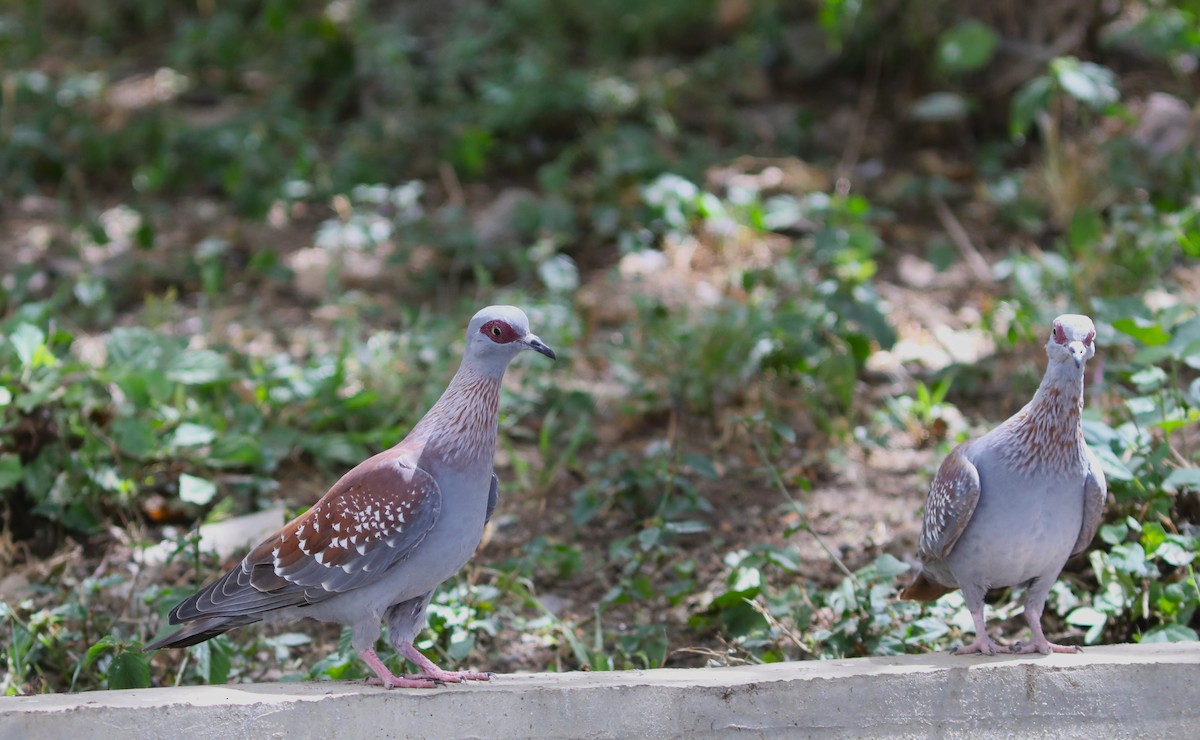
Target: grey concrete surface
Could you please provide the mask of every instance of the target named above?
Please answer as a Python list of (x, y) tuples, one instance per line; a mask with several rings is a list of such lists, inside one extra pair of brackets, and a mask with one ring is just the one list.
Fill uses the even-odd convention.
[(290, 683), (173, 688), (0, 698), (0, 739), (49, 738), (128, 740), (135, 738), (443, 738), (994, 737), (1096, 738), (1101, 737), (1200, 737), (1200, 643), (1092, 647), (1081, 655), (958, 657), (943, 654), (720, 668), (587, 673), (502, 675), (489, 683), (448, 686), (432, 690), (385, 690), (360, 683)]

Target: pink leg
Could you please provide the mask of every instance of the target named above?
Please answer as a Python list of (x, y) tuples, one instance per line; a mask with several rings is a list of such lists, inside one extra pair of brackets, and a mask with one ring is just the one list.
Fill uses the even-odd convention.
[(368, 678), (368, 684), (381, 685), (388, 689), (395, 688), (434, 688), (436, 685), (433, 680), (421, 680), (414, 678), (393, 676), (377, 655), (373, 649), (367, 649), (359, 652), (360, 656), (377, 676)]
[(1039, 605), (1026, 604), (1026, 618), (1030, 628), (1032, 638), (1030, 642), (1018, 642), (1011, 647), (1011, 652), (1017, 654), (1027, 654), (1036, 652), (1041, 654), (1060, 653), (1074, 653), (1083, 652), (1081, 647), (1070, 645), (1059, 645), (1050, 642), (1045, 638), (1041, 624), (1042, 611)]
[(440, 668), (408, 642), (404, 642), (399, 647), (401, 654), (417, 666), (422, 671), (418, 674), (405, 675), (406, 679), (456, 683), (465, 680), (490, 680), (495, 674), (470, 671), (446, 671)]
[(973, 620), (976, 632), (976, 640), (970, 644), (958, 647), (951, 651), (951, 655), (979, 654), (995, 655), (1000, 648), (987, 634), (984, 613), (984, 605), (982, 592), (975, 599), (968, 596), (964, 588), (964, 595), (967, 599), (968, 606)]

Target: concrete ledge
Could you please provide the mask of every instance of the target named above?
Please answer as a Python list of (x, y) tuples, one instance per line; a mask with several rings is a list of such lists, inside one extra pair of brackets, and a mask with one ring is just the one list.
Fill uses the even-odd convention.
[(516, 738), (557, 737), (615, 738), (780, 737), (920, 737), (969, 734), (980, 737), (1023, 735), (1091, 738), (1103, 736), (1195, 737), (1200, 721), (1200, 643), (1095, 647), (1080, 655), (955, 657), (944, 654), (781, 664), (747, 667), (590, 673), (501, 675), (493, 681), (426, 690), (385, 690), (356, 683), (292, 683), (113, 691), (0, 699), (0, 738), (122, 738), (361, 737)]

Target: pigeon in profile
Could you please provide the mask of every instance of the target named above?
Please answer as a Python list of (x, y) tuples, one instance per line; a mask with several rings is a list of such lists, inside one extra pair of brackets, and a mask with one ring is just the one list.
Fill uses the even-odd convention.
[[(501, 381), (509, 362), (525, 349), (556, 359), (554, 351), (530, 331), (527, 316), (515, 306), (490, 306), (479, 311), (469, 322), (462, 364), (441, 397), (400, 443), (364, 461), (345, 474), (315, 505), (257, 546), (235, 568), (173, 608), (169, 622), (186, 626), (146, 647), (150, 649), (192, 646), (239, 626), (265, 620), (275, 622), (306, 617), (351, 626), (353, 647), (375, 674), (371, 682), (387, 687), (430, 688), (441, 682), (489, 679), (488, 673), (442, 670), (415, 648), (412, 642), (426, 622), (426, 610), (435, 589), (467, 563), (476, 549), (497, 502), (498, 482), (493, 472)], [(419, 674), (393, 676), (373, 650), (385, 621), (395, 649), (419, 668)]]

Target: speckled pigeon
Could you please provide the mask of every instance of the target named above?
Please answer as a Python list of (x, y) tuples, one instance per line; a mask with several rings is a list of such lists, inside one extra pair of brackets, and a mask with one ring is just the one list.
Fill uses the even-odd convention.
[(957, 446), (941, 464), (928, 495), (917, 553), (924, 569), (900, 595), (904, 599), (930, 601), (960, 587), (975, 624), (976, 641), (953, 651), (957, 654), (980, 653), (992, 655), (1000, 648), (986, 634), (983, 597), (990, 588), (1026, 586), (1025, 614), (1033, 639), (1010, 648), (1013, 653), (1077, 652), (1078, 647), (1051, 644), (1043, 634), (1041, 619), (1046, 598), (1068, 558), (1086, 550), (1100, 522), (1106, 499), (1106, 481), (1098, 460), (1084, 443), (1081, 419), (1085, 362), (1095, 355), (1095, 325), (1087, 316), (1068, 314), (1055, 319), (1046, 350), (1049, 359), (1045, 375), (1032, 400), (1012, 417), (980, 438)]
[[(253, 549), (237, 567), (176, 606), (168, 616), (172, 624), (185, 623), (184, 629), (149, 645), (147, 649), (191, 646), (245, 624), (307, 617), (351, 626), (353, 647), (385, 687), (429, 688), (437, 682), (457, 682), (467, 679), (486, 680), (491, 674), (442, 670), (413, 647), (413, 640), (425, 623), (426, 608), (436, 587), (460, 569), (472, 557), (497, 502), (498, 486), (493, 470), (501, 380), (510, 361), (522, 350), (533, 350), (554, 359), (556, 354), (529, 330), (527, 315), (514, 306), (492, 306), (479, 311), (469, 323), (463, 362), (441, 397), (401, 443), (366, 460), (345, 474), (314, 506)], [(400, 654), (420, 668), (419, 674), (394, 677), (373, 650), (384, 620), (389, 624), (390, 639)]]

